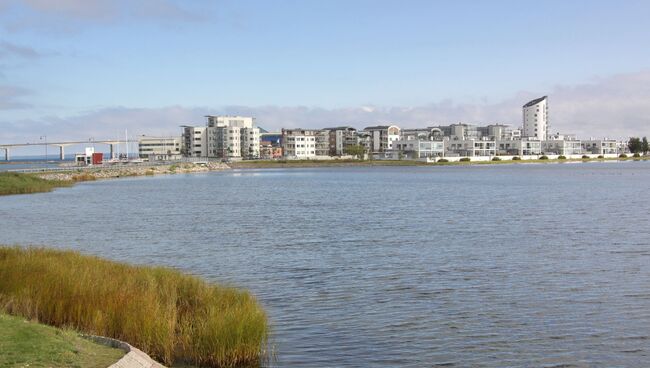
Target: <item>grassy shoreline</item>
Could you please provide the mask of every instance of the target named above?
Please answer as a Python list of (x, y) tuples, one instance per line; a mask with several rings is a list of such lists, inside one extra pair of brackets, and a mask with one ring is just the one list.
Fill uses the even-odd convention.
[(0, 173), (0, 195), (22, 194), (26, 194), (44, 192), (49, 192), (60, 187), (68, 187), (73, 185), (74, 181), (54, 180), (49, 180), (43, 179), (33, 174), (24, 174), (9, 172)]
[(142, 350), (153, 358), (168, 365), (181, 362), (201, 366), (218, 367), (257, 364), (267, 359), (268, 320), (264, 311), (253, 295), (246, 291), (208, 283), (201, 279), (168, 268), (127, 265), (69, 251), (38, 248), (0, 247), (0, 312), (35, 320), (51, 326), (69, 328), (85, 333), (110, 337), (125, 341)]

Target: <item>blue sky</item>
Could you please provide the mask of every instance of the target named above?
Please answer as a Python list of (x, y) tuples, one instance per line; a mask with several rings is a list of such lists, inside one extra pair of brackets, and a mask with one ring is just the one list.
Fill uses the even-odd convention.
[(32, 140), (31, 136), (47, 135), (71, 139), (112, 134), (126, 127), (140, 134), (178, 134), (178, 125), (185, 123), (203, 124), (201, 116), (210, 113), (254, 114), (260, 125), (272, 129), (287, 126), (347, 124), (360, 127), (389, 120), (408, 127), (462, 121), (473, 123), (500, 122), (520, 126), (520, 107), (529, 98), (549, 94), (552, 124), (563, 131), (596, 136), (645, 135), (650, 125), (650, 92), (648, 86), (650, 66), (649, 1), (408, 1), (329, 0), (317, 1), (187, 1), (145, 0), (136, 2), (115, 0), (0, 0), (0, 142)]

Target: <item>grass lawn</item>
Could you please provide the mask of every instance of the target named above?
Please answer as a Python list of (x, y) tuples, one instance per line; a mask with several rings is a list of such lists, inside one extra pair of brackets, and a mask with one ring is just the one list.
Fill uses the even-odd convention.
[(54, 368), (63, 367), (105, 368), (116, 362), (124, 355), (123, 351), (94, 343), (81, 337), (74, 331), (60, 329), (28, 321), (18, 317), (0, 314), (0, 367), (50, 367)]

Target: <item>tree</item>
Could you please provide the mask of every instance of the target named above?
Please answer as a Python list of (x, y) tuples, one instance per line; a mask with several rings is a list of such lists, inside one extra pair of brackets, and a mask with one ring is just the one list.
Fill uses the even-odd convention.
[(353, 145), (349, 146), (344, 147), (344, 153), (348, 155), (355, 156), (359, 159), (363, 159), (363, 157), (366, 151), (364, 146), (362, 145)]
[(647, 137), (643, 137), (641, 146), (641, 150), (645, 156), (646, 153), (647, 154), (650, 149)]
[(642, 148), (643, 144), (639, 138), (637, 137), (631, 137), (628, 142), (628, 147), (631, 153), (638, 153), (642, 151)]

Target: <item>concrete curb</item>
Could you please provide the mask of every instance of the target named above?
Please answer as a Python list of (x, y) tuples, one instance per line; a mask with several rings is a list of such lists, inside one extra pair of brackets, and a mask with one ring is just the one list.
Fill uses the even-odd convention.
[(167, 368), (152, 359), (147, 354), (125, 342), (118, 340), (106, 337), (82, 334), (81, 336), (96, 343), (107, 346), (120, 349), (126, 352), (126, 355), (118, 361), (107, 368)]

